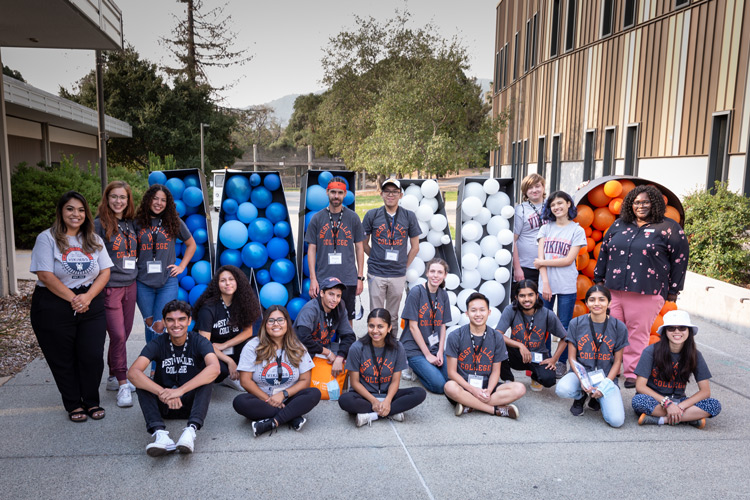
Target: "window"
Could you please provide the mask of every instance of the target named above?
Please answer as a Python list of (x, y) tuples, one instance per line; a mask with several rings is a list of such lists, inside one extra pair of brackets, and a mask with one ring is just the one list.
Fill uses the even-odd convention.
[(537, 51), (538, 29), (538, 13), (533, 15), (533, 26), (532, 30), (533, 34), (533, 38), (531, 56), (531, 68), (535, 67), (537, 63)]
[(713, 122), (711, 132), (711, 139), (708, 162), (707, 189), (713, 192), (716, 181), (725, 182), (728, 180), (728, 150), (729, 112), (718, 113), (713, 115)]
[(511, 177), (515, 178), (516, 169), (517, 157), (517, 144), (516, 142), (512, 142), (511, 147)]
[(743, 186), (743, 194), (748, 197), (750, 197), (750, 133), (748, 133), (748, 142), (746, 150), (745, 165), (744, 179)]
[(569, 0), (566, 19), (566, 29), (565, 50), (568, 51), (574, 49), (575, 31), (576, 3), (576, 0)]
[(517, 32), (516, 31), (514, 45), (515, 45), (514, 68), (513, 74), (513, 78), (515, 81), (518, 77), (518, 73), (519, 45), (519, 33)]
[(508, 84), (507, 80), (508, 76), (508, 44), (506, 43), (503, 49), (503, 87), (507, 87)]
[(616, 127), (610, 127), (605, 129), (604, 145), (603, 166), (602, 176), (608, 176), (614, 174), (614, 156), (616, 136)]
[(560, 135), (558, 134), (553, 136), (552, 147), (551, 166), (549, 190), (550, 193), (559, 190), (560, 180)]
[(602, 5), (602, 15), (601, 38), (606, 37), (612, 34), (613, 16), (614, 4), (614, 0), (603, 0)]
[(537, 173), (542, 176), (546, 178), (546, 136), (540, 136), (538, 140), (538, 148), (537, 169)]
[(530, 59), (531, 37), (531, 19), (528, 19), (526, 25), (525, 50), (524, 69), (524, 73), (528, 72), (530, 65)]
[(624, 14), (623, 27), (626, 28), (630, 27), (634, 25), (636, 21), (636, 12), (637, 4), (636, 0), (626, 0), (624, 7)]
[(675, 8), (680, 8), (689, 5), (690, 1), (691, 0), (675, 0)]
[(552, 10), (552, 24), (551, 28), (550, 45), (550, 57), (554, 57), (558, 55), (559, 33), (560, 0), (554, 0)]
[(527, 139), (523, 141), (523, 164), (522, 168), (521, 177), (522, 178), (526, 176), (528, 172), (528, 158), (529, 150), (528, 145), (528, 141)]
[(502, 59), (501, 53), (502, 51), (496, 53), (495, 67), (494, 84), (494, 92), (497, 93), (500, 87), (501, 81), (500, 73), (501, 69), (501, 57)]
[(638, 175), (637, 155), (638, 151), (639, 129), (639, 124), (627, 125), (626, 134), (624, 175)]
[(595, 178), (595, 129), (586, 130), (584, 141), (584, 156), (583, 181), (591, 180)]

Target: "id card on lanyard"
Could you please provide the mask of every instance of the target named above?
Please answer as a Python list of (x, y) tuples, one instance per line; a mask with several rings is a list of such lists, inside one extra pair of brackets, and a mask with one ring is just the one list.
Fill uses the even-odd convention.
[(125, 241), (126, 255), (123, 259), (123, 270), (135, 270), (136, 266), (137, 258), (130, 256), (131, 252), (131, 245), (130, 236), (131, 232), (127, 224), (125, 224), (125, 228), (123, 229), (118, 222), (118, 227), (119, 231), (123, 234)]
[(335, 224), (330, 211), (327, 207), (332, 237), (333, 235), (333, 252), (328, 253), (328, 265), (343, 265), (343, 258), (342, 253), (337, 251), (337, 245), (338, 235), (342, 220), (343, 214), (343, 209), (339, 213), (339, 217), (337, 222)]
[(388, 240), (388, 245), (390, 248), (385, 250), (385, 260), (387, 261), (398, 262), (399, 251), (394, 249), (394, 242), (395, 228), (400, 207), (398, 207), (392, 219), (383, 206), (383, 211), (386, 223), (388, 226), (387, 234)]
[(428, 286), (425, 282), (424, 286), (427, 296), (430, 308), (430, 320), (432, 333), (428, 337), (429, 347), (430, 349), (434, 346), (438, 344), (439, 340), (439, 336), (435, 329), (435, 323), (437, 308), (437, 291), (435, 294), (435, 301), (433, 302)]
[(478, 370), (477, 364), (481, 359), (481, 354), (484, 343), (486, 339), (487, 332), (486, 327), (481, 342), (478, 347), (475, 343), (475, 336), (469, 330), (469, 334), (471, 339), (473, 353), (472, 354), (472, 368), (475, 373), (473, 374), (469, 374), (468, 379), (469, 384), (475, 387), (482, 389), (484, 384), (484, 376), (475, 374)]
[(589, 377), (593, 386), (595, 386), (604, 380), (605, 376), (604, 371), (598, 367), (600, 356), (600, 349), (603, 342), (603, 337), (607, 330), (609, 320), (609, 316), (606, 317), (601, 335), (597, 338), (593, 322), (590, 315), (588, 317), (591, 336), (595, 347), (594, 358), (594, 370), (589, 372)]
[(151, 240), (152, 260), (147, 263), (147, 274), (162, 274), (162, 263), (160, 260), (156, 260), (156, 246), (158, 234), (162, 224), (162, 219), (159, 219), (159, 223), (155, 230), (153, 228), (151, 231)]

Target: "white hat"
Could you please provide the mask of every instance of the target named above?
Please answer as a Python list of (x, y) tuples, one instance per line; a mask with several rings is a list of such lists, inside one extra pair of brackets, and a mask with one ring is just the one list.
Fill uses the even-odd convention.
[(399, 189), (401, 189), (401, 185), (399, 180), (395, 178), (387, 178), (381, 185), (381, 189), (385, 189), (385, 186), (389, 184), (393, 185)]
[(658, 334), (661, 335), (663, 328), (670, 326), (686, 326), (691, 329), (693, 335), (697, 335), (698, 327), (691, 323), (690, 317), (687, 311), (681, 310), (672, 310), (663, 315), (663, 324), (658, 329)]

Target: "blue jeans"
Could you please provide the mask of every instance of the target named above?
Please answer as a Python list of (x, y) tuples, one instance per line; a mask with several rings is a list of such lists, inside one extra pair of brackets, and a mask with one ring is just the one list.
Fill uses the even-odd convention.
[[(601, 406), (602, 415), (605, 421), (612, 427), (621, 427), (624, 422), (624, 407), (619, 387), (616, 383), (610, 381), (612, 386), (607, 389), (603, 390), (603, 396), (598, 400)], [(555, 390), (558, 397), (570, 399), (580, 399), (585, 393), (581, 390), (580, 382), (577, 376), (574, 372), (570, 371), (558, 381)]]
[(408, 363), (423, 385), (429, 391), (438, 394), (444, 394), (443, 388), (448, 379), (447, 368), (447, 363), (445, 358), (442, 366), (438, 367), (428, 362), (423, 355), (408, 357)]
[[(162, 287), (158, 288), (154, 288), (137, 281), (137, 297), (136, 301), (145, 323), (147, 319), (151, 318), (153, 323), (163, 320), (162, 311), (165, 305), (171, 301), (177, 299), (179, 283), (177, 277), (170, 277)], [(148, 324), (145, 324), (145, 328), (146, 344), (151, 341), (156, 333)]]
[[(551, 301), (543, 300), (544, 306), (553, 312), (556, 298), (559, 298), (557, 315), (566, 331), (572, 318), (577, 297), (575, 292), (570, 294), (560, 294), (552, 295)], [(565, 349), (559, 359), (560, 362), (566, 363), (568, 359), (567, 349)], [(548, 336), (546, 343), (547, 350), (552, 354), (551, 345), (551, 336)]]

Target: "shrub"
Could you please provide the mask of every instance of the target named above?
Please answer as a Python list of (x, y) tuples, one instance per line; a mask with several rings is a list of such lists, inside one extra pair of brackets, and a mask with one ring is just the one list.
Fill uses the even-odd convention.
[(685, 229), (690, 245), (689, 269), (706, 276), (742, 286), (750, 281), (748, 273), (750, 269), (750, 250), (746, 247), (750, 239), (746, 231), (750, 223), (750, 200), (746, 197), (728, 190), (727, 185), (717, 181), (714, 193), (702, 191), (692, 193), (684, 199), (683, 204), (685, 211)]

